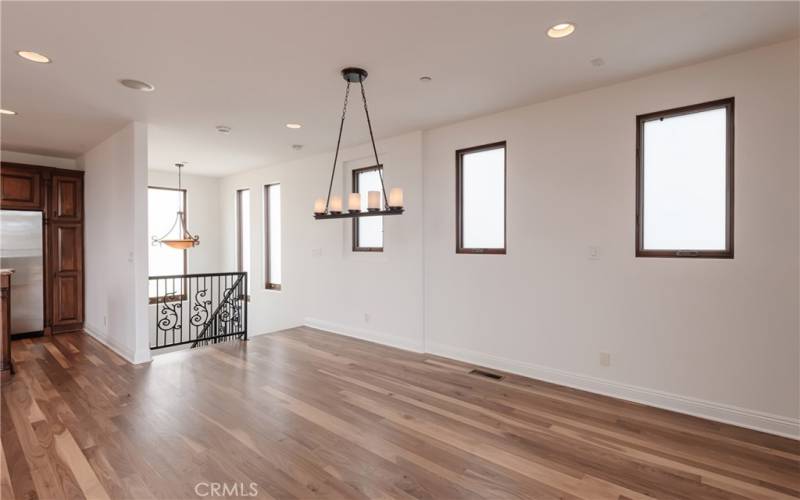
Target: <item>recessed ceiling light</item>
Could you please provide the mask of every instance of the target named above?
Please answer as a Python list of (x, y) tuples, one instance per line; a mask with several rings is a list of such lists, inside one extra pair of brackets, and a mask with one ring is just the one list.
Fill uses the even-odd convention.
[(575, 30), (575, 25), (568, 23), (561, 23), (555, 25), (548, 29), (547, 34), (550, 38), (562, 38), (571, 35)]
[(604, 59), (598, 57), (598, 58), (591, 59), (590, 62), (593, 66), (598, 67), (603, 66), (605, 63)]
[(294, 144), (291, 146), (293, 150), (298, 151), (302, 150), (303, 146), (304, 145), (298, 144)]
[(132, 79), (122, 79), (118, 81), (124, 86), (131, 89), (136, 90), (147, 92), (153, 91), (155, 88), (153, 85), (146, 82), (141, 81)]
[(17, 51), (17, 55), (27, 60), (37, 63), (50, 63), (52, 59), (40, 53), (32, 51), (24, 51), (20, 50), (22, 51)]
[(287, 123), (285, 126), (290, 129), (299, 129), (303, 126), (301, 124), (297, 123)]
[(15, 115), (18, 114), (14, 111), (6, 109), (0, 109), (0, 114), (5, 115)]
[(425, 75), (427, 76), (422, 76), (418, 79), (423, 82), (428, 82), (432, 81), (432, 77)]
[(230, 134), (231, 130), (231, 128), (227, 126), (223, 125), (219, 125), (215, 127), (217, 131), (223, 134)]

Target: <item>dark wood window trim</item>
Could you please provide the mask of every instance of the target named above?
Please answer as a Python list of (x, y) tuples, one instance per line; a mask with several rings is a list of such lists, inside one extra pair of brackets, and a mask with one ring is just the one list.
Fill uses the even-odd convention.
[(269, 188), (273, 186), (280, 186), (280, 183), (274, 183), (270, 184), (264, 185), (263, 192), (264, 220), (264, 267), (265, 289), (278, 291), (281, 290), (281, 284), (271, 282), (272, 274), (272, 270), (270, 258), (271, 243), (270, 234), (270, 216), (269, 205), (270, 199)]
[[(507, 148), (506, 141), (502, 141), (468, 148), (456, 150), (456, 157), (456, 254), (476, 254), (505, 255), (507, 252)], [(465, 248), (463, 244), (463, 186), (462, 169), (463, 157), (467, 154), (496, 149), (502, 148), (504, 152), (504, 166), (503, 170), (504, 182), (504, 196), (503, 229), (504, 234), (503, 243), (503, 248)]]
[[(236, 190), (235, 207), (235, 230), (236, 232), (235, 236), (236, 250), (235, 254), (236, 264), (236, 268), (238, 272), (244, 272), (243, 257), (243, 232), (242, 209), (242, 202), (241, 198), (243, 192), (250, 192), (249, 188), (244, 188)], [(249, 289), (245, 300), (250, 301)], [(248, 289), (250, 286), (250, 276), (248, 276)]]
[[(187, 297), (185, 293), (178, 295), (172, 295), (170, 296), (162, 295), (155, 297), (149, 297), (149, 304), (172, 302), (185, 301)], [(148, 186), (148, 189), (153, 189), (169, 191), (182, 191), (182, 206), (184, 213), (188, 225), (187, 191), (185, 188), (180, 189), (168, 187), (156, 186)], [(188, 274), (188, 263), (187, 250), (183, 249), (183, 273), (184, 275)], [(187, 285), (184, 282), (182, 286)]]
[[(732, 259), (734, 255), (734, 107), (735, 98), (723, 99), (651, 113), (638, 115), (636, 121), (636, 207), (635, 230), (636, 257), (693, 258), (711, 258)], [(643, 162), (644, 154), (644, 123), (670, 117), (680, 116), (715, 109), (726, 109), (726, 250), (697, 250), (687, 249), (665, 250), (647, 250), (643, 248), (644, 243), (643, 230), (644, 198), (643, 194), (644, 182)]]
[[(352, 242), (352, 252), (383, 252), (384, 250), (383, 246), (379, 247), (365, 247), (359, 246), (359, 229), (358, 218), (353, 219)], [(373, 171), (382, 171), (383, 165), (374, 165), (371, 166), (352, 170), (352, 192), (356, 193), (359, 192), (359, 175), (366, 172)], [(385, 196), (382, 192), (380, 196)]]
[(236, 192), (235, 205), (235, 227), (236, 235), (235, 233), (236, 250), (235, 255), (236, 263), (236, 269), (239, 273), (244, 271), (243, 258), (243, 229), (242, 206), (242, 192), (249, 192), (248, 188), (243, 189), (238, 189)]

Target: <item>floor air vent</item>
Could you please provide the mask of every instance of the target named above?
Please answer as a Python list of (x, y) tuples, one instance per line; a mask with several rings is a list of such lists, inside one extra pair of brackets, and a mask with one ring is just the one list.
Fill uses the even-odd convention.
[(469, 373), (473, 375), (476, 375), (495, 380), (501, 380), (504, 378), (501, 374), (494, 373), (479, 369), (472, 369)]

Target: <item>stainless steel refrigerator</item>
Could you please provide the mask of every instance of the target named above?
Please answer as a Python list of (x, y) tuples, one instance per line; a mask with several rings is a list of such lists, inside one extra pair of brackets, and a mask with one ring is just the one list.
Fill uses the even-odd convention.
[(0, 210), (0, 268), (16, 270), (11, 279), (11, 334), (24, 334), (39, 333), (44, 329), (43, 286), (43, 247), (42, 212), (28, 211)]

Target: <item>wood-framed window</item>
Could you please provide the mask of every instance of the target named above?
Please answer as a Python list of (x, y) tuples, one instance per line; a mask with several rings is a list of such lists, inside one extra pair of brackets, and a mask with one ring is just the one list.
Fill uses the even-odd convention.
[[(378, 216), (353, 219), (352, 248), (353, 252), (383, 252), (383, 216)], [(366, 212), (368, 205), (368, 191), (380, 191), (380, 209), (385, 209), (384, 196), (380, 177), (382, 173), (382, 165), (378, 165), (352, 170), (352, 192), (360, 193), (361, 205), (361, 210)]]
[(506, 141), (457, 150), (456, 153), (456, 253), (465, 254), (506, 254)]
[[(187, 199), (186, 189), (182, 189), (154, 186), (148, 186), (148, 270), (149, 276), (171, 276), (188, 274), (187, 251), (174, 249), (164, 245), (152, 244), (152, 237), (160, 238), (170, 230), (176, 219), (178, 210), (183, 211), (188, 221), (188, 214), (186, 213)], [(166, 300), (185, 300), (184, 283), (182, 279), (175, 279), (161, 284), (158, 290), (156, 280), (151, 280), (149, 286), (149, 295), (150, 303), (162, 302)]]
[(279, 183), (265, 185), (263, 194), (264, 198), (264, 267), (265, 289), (281, 290), (281, 261), (282, 257), (281, 250), (282, 243), (281, 234), (281, 187)]
[(248, 287), (250, 286), (251, 280), (250, 266), (251, 258), (251, 235), (250, 212), (250, 189), (240, 189), (236, 191), (235, 206), (236, 250), (235, 258), (237, 272), (248, 272)]
[(733, 258), (734, 132), (734, 98), (719, 100), (637, 116), (636, 189), (636, 257), (719, 258)]

